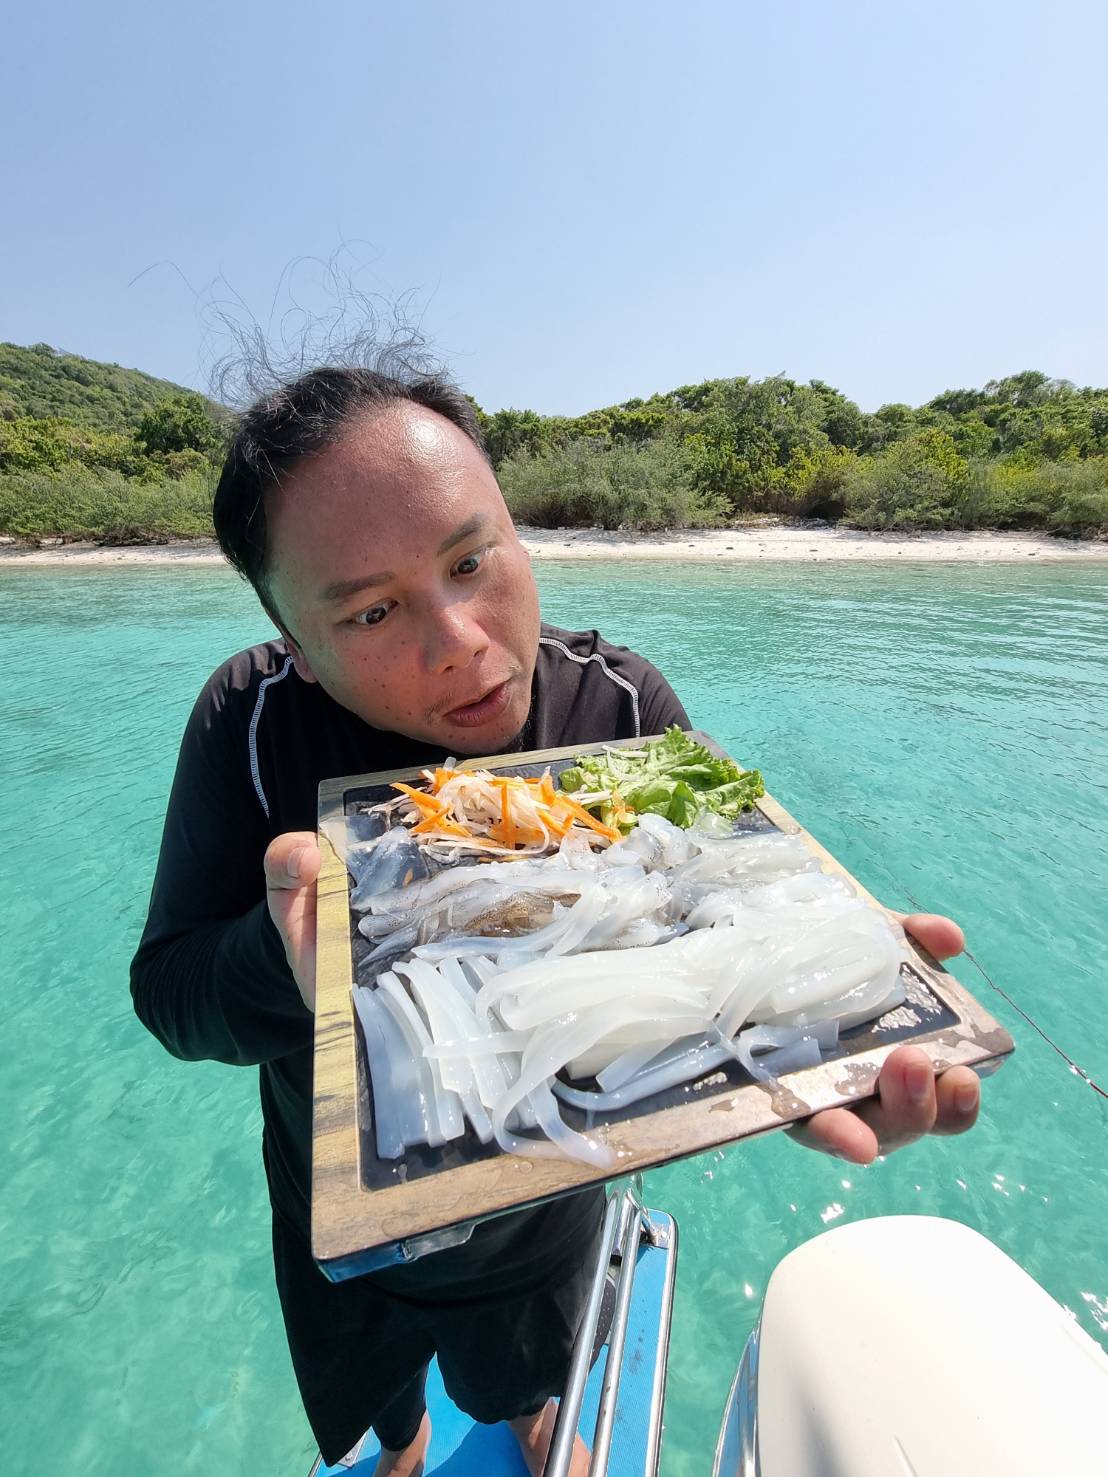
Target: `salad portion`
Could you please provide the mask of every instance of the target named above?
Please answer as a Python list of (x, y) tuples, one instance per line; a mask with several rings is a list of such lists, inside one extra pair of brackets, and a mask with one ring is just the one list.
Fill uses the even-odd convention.
[(460, 860), (466, 854), (492, 857), (545, 855), (570, 834), (581, 836), (594, 846), (621, 840), (645, 813), (659, 815), (679, 827), (688, 828), (705, 812), (734, 820), (766, 792), (759, 771), (741, 771), (733, 761), (717, 757), (675, 726), (661, 739), (633, 748), (607, 748), (562, 771), (555, 783), (549, 770), (539, 778), (505, 776), (483, 770), (461, 770), (450, 764), (423, 771), (424, 786), (394, 783), (398, 797), (380, 809), (397, 815), (412, 836), (419, 836), (442, 860)]

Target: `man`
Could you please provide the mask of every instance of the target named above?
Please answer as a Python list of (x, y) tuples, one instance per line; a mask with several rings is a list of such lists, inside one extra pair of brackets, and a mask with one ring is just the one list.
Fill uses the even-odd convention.
[[(271, 1194), (276, 1277), (298, 1384), (324, 1457), (336, 1461), (371, 1424), (382, 1441), (381, 1476), (419, 1473), (429, 1437), (422, 1378), (434, 1352), (455, 1402), (480, 1421), (509, 1420), (531, 1471), (541, 1472), (552, 1421), (551, 1396), (561, 1388), (583, 1303), (603, 1197), (592, 1191), (480, 1225), (469, 1244), (355, 1281), (332, 1286), (315, 1268), (308, 1249), (315, 928), (316, 786), (326, 776), (434, 763), (446, 756), (541, 748), (654, 733), (689, 720), (672, 690), (650, 664), (591, 633), (563, 632), (541, 625), (535, 584), (464, 397), (440, 380), (401, 381), (367, 371), (322, 370), (276, 393), (244, 416), (217, 489), (214, 514), (222, 549), (254, 587), (284, 637), (235, 656), (212, 675), (188, 723), (170, 802), (149, 919), (131, 970), (137, 1014), (174, 1055), (260, 1066), (264, 1157)], [(795, 1136), (813, 1146), (860, 1163), (932, 1130), (959, 1133), (977, 1117), (978, 1081), (968, 1069), (952, 1069), (936, 1083), (925, 1055), (907, 1047), (889, 1057), (877, 1098), (859, 1108), (818, 1114)], [(960, 951), (961, 933), (949, 920), (917, 915), (907, 925), (935, 956)], [(588, 1464), (579, 1442), (576, 1469)]]

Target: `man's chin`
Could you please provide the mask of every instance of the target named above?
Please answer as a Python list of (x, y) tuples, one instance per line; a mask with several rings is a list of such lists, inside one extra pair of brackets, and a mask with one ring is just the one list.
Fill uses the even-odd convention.
[(522, 722), (476, 729), (452, 727), (435, 740), (453, 755), (469, 757), (489, 756), (512, 751), (516, 744), (526, 720), (526, 714)]

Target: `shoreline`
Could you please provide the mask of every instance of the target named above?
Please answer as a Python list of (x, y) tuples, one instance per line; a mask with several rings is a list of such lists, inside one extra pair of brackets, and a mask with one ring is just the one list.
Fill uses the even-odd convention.
[[(765, 524), (732, 529), (672, 530), (660, 533), (625, 533), (594, 529), (519, 529), (521, 543), (535, 559), (709, 562), (855, 562), (859, 561), (1021, 563), (1033, 558), (1042, 563), (1108, 562), (1108, 540), (1064, 540), (1040, 533), (970, 532), (947, 531), (916, 534), (869, 532), (827, 525), (800, 526)], [(224, 563), (213, 540), (176, 540), (161, 544), (114, 546), (77, 542), (38, 547), (12, 542), (0, 545), (0, 567), (174, 565), (203, 567)]]

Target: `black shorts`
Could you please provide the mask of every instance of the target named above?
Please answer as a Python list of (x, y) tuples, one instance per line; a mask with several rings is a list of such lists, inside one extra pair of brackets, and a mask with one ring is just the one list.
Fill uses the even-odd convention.
[(278, 1213), (272, 1222), (275, 1272), (293, 1365), (306, 1413), (325, 1460), (333, 1464), (372, 1426), (384, 1445), (398, 1447), (413, 1437), (422, 1413), (422, 1380), (431, 1357), (437, 1355), (445, 1387), (456, 1405), (478, 1422), (493, 1423), (535, 1411), (564, 1388), (573, 1345), (584, 1312), (599, 1246), (605, 1196), (598, 1190), (572, 1195), (533, 1210), (500, 1217), (477, 1227), (470, 1242), (405, 1265), (335, 1284), (320, 1273), (300, 1232)]

